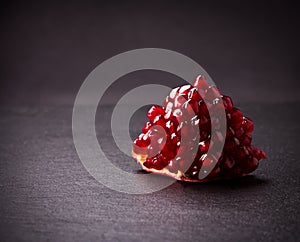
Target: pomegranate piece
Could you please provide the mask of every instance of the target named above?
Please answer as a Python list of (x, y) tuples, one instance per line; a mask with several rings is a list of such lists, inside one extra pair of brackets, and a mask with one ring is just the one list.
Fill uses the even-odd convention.
[[(255, 170), (259, 164), (259, 160), (266, 158), (266, 154), (261, 150), (251, 145), (254, 125), (252, 120), (244, 116), (240, 110), (234, 106), (230, 96), (221, 95), (220, 91), (214, 86), (209, 86), (204, 76), (198, 76), (193, 85), (186, 85), (173, 89), (165, 99), (162, 106), (155, 105), (149, 109), (147, 116), (150, 120), (145, 124), (139, 137), (134, 140), (133, 145), (132, 155), (142, 167), (146, 171), (173, 177), (178, 180), (198, 182), (220, 179), (226, 179), (245, 175)], [(218, 125), (218, 119), (209, 116), (209, 109), (219, 110), (220, 105), (224, 105), (226, 116), (226, 134), (224, 147), (221, 154), (213, 154), (212, 157), (219, 157), (210, 173), (203, 179), (199, 179), (199, 173), (202, 168), (209, 167), (215, 161), (207, 156), (209, 147), (215, 145), (211, 139), (211, 129), (212, 125)], [(198, 147), (184, 146), (181, 143), (182, 136), (187, 134), (191, 138), (191, 142), (197, 142)], [(188, 160), (189, 154), (193, 154), (194, 160)], [(212, 100), (212, 102), (204, 103), (203, 96), (207, 100)], [(190, 123), (189, 129), (185, 124)], [(223, 102), (219, 101), (221, 97)], [(199, 136), (197, 137), (197, 128)], [(220, 136), (220, 140), (224, 139)]]

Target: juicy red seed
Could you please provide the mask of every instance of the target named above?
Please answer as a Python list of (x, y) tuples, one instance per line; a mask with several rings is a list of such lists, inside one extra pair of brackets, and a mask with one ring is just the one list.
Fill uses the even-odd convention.
[(201, 76), (198, 76), (194, 82), (193, 86), (196, 88), (200, 89), (205, 90), (209, 88), (209, 86), (204, 76), (203, 75), (199, 75)]
[(251, 144), (252, 138), (250, 135), (247, 134), (243, 135), (240, 139), (240, 143), (243, 145), (247, 146)]
[(140, 147), (146, 147), (150, 145), (151, 140), (144, 135), (142, 136), (138, 136), (140, 137), (134, 140), (134, 144)]
[(185, 85), (183, 86), (179, 89), (179, 93), (183, 95), (188, 95), (190, 89), (192, 88), (191, 85)]
[(153, 168), (157, 170), (161, 170), (162, 169), (167, 165), (168, 165), (168, 162), (161, 154), (152, 158), (147, 158), (143, 165), (150, 169)]
[(239, 126), (235, 127), (234, 131), (235, 129), (235, 135), (238, 139), (239, 138), (244, 134), (244, 130), (243, 127)]
[(133, 150), (136, 154), (140, 153), (141, 154), (146, 154), (147, 152), (146, 148), (150, 145), (151, 141), (148, 137), (143, 134), (141, 134), (138, 138), (134, 140), (133, 144), (134, 144), (133, 146)]
[(238, 109), (237, 108), (233, 108), (231, 112), (230, 113), (230, 124), (234, 126), (239, 125), (241, 125), (243, 121), (243, 116), (242, 112)]
[(237, 146), (241, 144), (240, 143), (239, 141), (236, 137), (232, 137), (234, 138), (231, 138), (227, 140), (226, 139), (225, 145), (225, 149), (232, 149)]
[(165, 121), (164, 116), (158, 115), (160, 116), (157, 116), (154, 118), (153, 123), (154, 125), (158, 125), (164, 127), (166, 126), (166, 119)]
[(225, 109), (227, 112), (231, 110), (232, 110), (233, 106), (233, 104), (231, 98), (228, 96), (223, 95), (223, 97), (222, 97)]
[(228, 127), (228, 129), (226, 133), (226, 139), (230, 138), (230, 137), (234, 136), (235, 133), (233, 129), (234, 128)]
[(206, 154), (209, 148), (209, 142), (208, 141), (204, 142), (202, 140), (199, 144), (199, 148), (200, 152), (204, 154), (205, 152)]
[(181, 108), (183, 104), (187, 101), (187, 97), (186, 99), (182, 94), (179, 94), (175, 97), (174, 102), (174, 108)]
[(224, 166), (224, 168), (229, 169), (230, 169), (235, 165), (235, 161), (234, 160), (229, 158), (230, 157), (226, 157), (224, 160), (224, 164), (223, 162)]
[(189, 170), (188, 173), (191, 174), (191, 178), (192, 176), (195, 180), (195, 177), (197, 179), (198, 174), (200, 170), (200, 167), (197, 165), (192, 166)]
[(211, 124), (209, 119), (208, 119), (204, 116), (202, 116), (199, 120), (199, 124), (200, 130), (210, 131), (211, 127)]
[(165, 145), (165, 146), (162, 151), (161, 153), (165, 156), (163, 157), (167, 157), (169, 159), (173, 159), (176, 155), (177, 151), (176, 146), (173, 146), (169, 144), (170, 145)]
[(177, 118), (181, 117), (183, 115), (182, 110), (178, 109), (175, 109), (173, 112), (174, 117)]
[(266, 159), (266, 155), (264, 151), (260, 150), (260, 154), (259, 159)]
[(235, 150), (235, 154), (238, 159), (244, 159), (249, 156), (249, 153), (246, 147), (244, 146), (240, 147), (239, 147)]
[(194, 116), (190, 121), (191, 124), (196, 131), (196, 128), (200, 129), (199, 128), (199, 120), (197, 116)]
[(208, 109), (205, 103), (203, 102), (205, 101), (200, 101), (199, 110), (199, 114), (200, 116), (204, 116), (209, 117), (209, 114)]
[(148, 112), (147, 116), (151, 122), (152, 121), (154, 120), (156, 116), (160, 115), (164, 115), (165, 113), (164, 109), (161, 107), (157, 105), (155, 105), (151, 107)]
[(257, 166), (259, 162), (256, 158), (252, 158), (252, 165)]
[(189, 93), (188, 94), (188, 98), (194, 100), (192, 101), (199, 102), (201, 99), (201, 97), (199, 93), (198, 92), (197, 88), (193, 87), (195, 88), (190, 89)]
[(168, 133), (172, 134), (172, 133), (176, 132), (176, 127), (173, 121), (169, 120), (166, 122), (166, 127), (168, 131)]
[(252, 120), (248, 118), (244, 117), (242, 124), (244, 128), (246, 133), (249, 134), (251, 134), (252, 133), (254, 128), (254, 124)]
[(265, 152), (253, 146), (251, 146), (250, 145), (249, 150), (254, 157), (255, 157), (259, 160), (261, 159), (265, 159), (266, 157), (266, 156)]
[(144, 133), (147, 133), (150, 128), (151, 128), (152, 124), (149, 122), (147, 122), (142, 129), (143, 134)]
[(184, 110), (188, 111), (188, 115), (197, 115), (199, 113), (199, 109), (198, 102), (195, 101), (191, 99), (188, 100), (183, 104), (181, 108)]
[(200, 131), (200, 139), (201, 141), (206, 140), (210, 137), (210, 135), (207, 131), (201, 130)]
[(150, 169), (153, 168), (153, 163), (151, 158), (147, 158), (145, 162), (143, 164), (144, 166)]
[(253, 158), (249, 158), (247, 162), (244, 164), (243, 169), (243, 173), (245, 173), (246, 174), (251, 172), (255, 170), (259, 164), (258, 159), (257, 160), (254, 156)]
[(162, 169), (166, 166), (168, 165), (168, 160), (160, 154), (161, 155), (159, 155), (153, 159), (153, 164), (155, 169)]
[(171, 141), (173, 145), (177, 146), (177, 143), (180, 142), (180, 138), (176, 133), (172, 133), (170, 138), (170, 142)]

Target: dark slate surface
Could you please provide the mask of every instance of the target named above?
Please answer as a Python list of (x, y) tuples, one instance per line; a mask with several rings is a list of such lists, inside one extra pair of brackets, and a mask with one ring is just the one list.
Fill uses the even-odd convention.
[[(268, 159), (261, 162), (259, 169), (249, 176), (238, 180), (205, 184), (190, 184), (178, 182), (163, 190), (152, 194), (142, 195), (131, 195), (119, 193), (106, 188), (91, 177), (80, 162), (73, 144), (71, 125), (72, 108), (59, 106), (4, 107), (0, 108), (0, 204), (0, 235), (1, 241), (41, 241), (45, 240), (60, 241), (162, 241), (246, 241), (297, 241), (300, 226), (299, 219), (299, 197), (300, 191), (299, 164), (299, 126), (300, 116), (297, 112), (300, 103), (287, 103), (285, 104), (244, 104), (240, 106), (244, 112), (256, 121), (254, 143), (266, 151)], [(113, 159), (114, 163), (127, 170), (137, 171), (139, 168), (131, 158), (126, 160), (111, 143), (110, 154), (116, 154)], [(108, 115), (111, 107), (105, 107), (104, 112), (97, 119), (97, 129), (99, 140), (110, 146), (110, 133), (102, 128), (101, 118)], [(131, 132), (136, 133), (143, 120), (142, 111), (134, 121), (137, 128)]]

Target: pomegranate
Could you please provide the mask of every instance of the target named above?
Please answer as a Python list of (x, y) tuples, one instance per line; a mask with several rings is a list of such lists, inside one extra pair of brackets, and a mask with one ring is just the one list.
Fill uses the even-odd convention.
[[(240, 176), (244, 176), (253, 171), (259, 166), (259, 160), (266, 158), (265, 152), (251, 145), (252, 138), (251, 134), (254, 127), (253, 121), (249, 118), (245, 117), (239, 109), (234, 106), (230, 97), (221, 94), (217, 88), (208, 84), (204, 76), (199, 76), (192, 85), (186, 85), (173, 89), (165, 99), (162, 106), (155, 105), (150, 108), (147, 115), (149, 121), (145, 124), (139, 137), (134, 140), (133, 144), (132, 155), (142, 167), (146, 171), (173, 177), (178, 180), (198, 182), (220, 179), (226, 179)], [(225, 143), (222, 152), (212, 156), (217, 157), (213, 168), (207, 176), (203, 179), (199, 178), (199, 173), (202, 167), (209, 166), (213, 162), (206, 158), (210, 146), (215, 145), (211, 139), (211, 131), (212, 125), (218, 125), (218, 120), (209, 115), (211, 109), (218, 110), (218, 108), (225, 108), (226, 120), (226, 132)], [(188, 131), (193, 142), (197, 142), (196, 150), (181, 148), (181, 137)], [(193, 160), (187, 160), (187, 154), (194, 151)], [(187, 123), (191, 124), (196, 130), (186, 128)], [(199, 138), (193, 136), (194, 131), (198, 131)], [(204, 102), (203, 97), (212, 102)], [(221, 97), (222, 102), (217, 97)]]

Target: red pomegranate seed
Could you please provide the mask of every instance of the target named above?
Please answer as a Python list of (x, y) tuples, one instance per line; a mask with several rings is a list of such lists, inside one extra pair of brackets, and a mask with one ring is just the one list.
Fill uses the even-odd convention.
[(194, 87), (198, 89), (198, 92), (200, 92), (200, 90), (207, 90), (209, 87), (208, 83), (206, 81), (205, 77), (202, 75), (201, 75), (197, 77), (193, 85)]
[(144, 133), (148, 133), (147, 132), (152, 126), (151, 122), (147, 122), (142, 129), (143, 134)]
[(250, 135), (246, 134), (244, 134), (240, 139), (240, 143), (243, 145), (247, 146), (251, 144), (252, 138)]
[(142, 148), (149, 146), (150, 144), (150, 139), (143, 134), (141, 134), (134, 142), (134, 144), (140, 147), (144, 147)]
[(148, 112), (147, 117), (151, 120), (149, 121), (153, 121), (155, 117), (157, 117), (159, 115), (164, 115), (165, 113), (164, 109), (161, 107), (157, 105), (153, 105), (155, 106), (152, 106)]
[(230, 123), (232, 126), (241, 125), (243, 121), (243, 116), (242, 112), (238, 109), (237, 108), (233, 108), (229, 114), (229, 117)]
[(232, 110), (233, 106), (233, 104), (231, 98), (228, 96), (223, 95), (223, 99), (222, 97), (224, 105), (224, 106), (226, 110), (226, 112), (228, 112)]
[(244, 117), (243, 120), (242, 124), (244, 128), (246, 133), (249, 134), (251, 134), (252, 133), (254, 128), (254, 124), (252, 120), (248, 118)]

